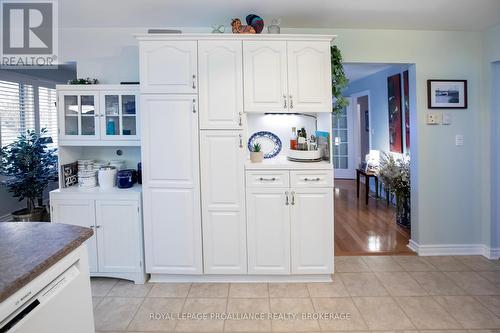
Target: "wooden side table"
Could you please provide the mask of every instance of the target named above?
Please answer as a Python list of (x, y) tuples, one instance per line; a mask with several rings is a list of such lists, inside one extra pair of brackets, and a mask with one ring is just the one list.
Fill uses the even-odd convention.
[(379, 196), (379, 183), (377, 174), (373, 173), (367, 172), (361, 169), (356, 169), (356, 173), (357, 193), (357, 198), (359, 198), (360, 176), (362, 174), (365, 178), (365, 204), (369, 204), (368, 203), (370, 188), (370, 178), (374, 178), (375, 180), (376, 198), (380, 197)]

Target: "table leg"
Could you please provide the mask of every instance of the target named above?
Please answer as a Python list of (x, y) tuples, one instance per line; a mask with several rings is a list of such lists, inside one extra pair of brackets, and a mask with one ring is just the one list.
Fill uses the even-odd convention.
[(378, 177), (374, 177), (375, 179), (376, 196), (377, 200), (379, 197), (379, 186)]
[(369, 181), (370, 177), (366, 176), (365, 177), (365, 202), (368, 206), (369, 194)]

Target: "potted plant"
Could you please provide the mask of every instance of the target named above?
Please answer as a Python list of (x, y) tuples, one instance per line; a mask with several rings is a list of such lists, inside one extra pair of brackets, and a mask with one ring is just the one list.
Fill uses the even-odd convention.
[(261, 144), (259, 143), (254, 143), (252, 147), (252, 151), (250, 153), (250, 159), (252, 163), (259, 163), (263, 161), (263, 153), (261, 150)]
[(411, 213), (410, 194), (411, 190), (410, 183), (410, 160), (408, 155), (402, 157), (396, 160), (393, 155), (384, 153), (381, 159), (380, 165), (379, 176), (385, 187), (386, 191), (393, 193), (396, 197), (396, 222), (401, 226), (405, 228), (411, 228)]
[(8, 187), (8, 191), (14, 193), (14, 197), (19, 198), (19, 201), (26, 199), (27, 208), (12, 212), (14, 221), (41, 221), (44, 212), (44, 208), (36, 205), (37, 201), (43, 196), (43, 192), (50, 182), (54, 181), (57, 174), (57, 157), (54, 149), (48, 149), (47, 144), (52, 142), (51, 138), (46, 136), (47, 130), (42, 128), (40, 136), (33, 131), (27, 131), (27, 134), (23, 134), (18, 137), (16, 141), (0, 149), (0, 174), (7, 177), (2, 183)]

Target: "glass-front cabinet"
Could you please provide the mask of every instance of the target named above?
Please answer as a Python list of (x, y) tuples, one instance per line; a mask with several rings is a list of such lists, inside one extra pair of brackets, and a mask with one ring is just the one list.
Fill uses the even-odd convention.
[(106, 140), (134, 140), (139, 139), (138, 132), (137, 109), (138, 95), (132, 92), (128, 93), (102, 92), (101, 95), (101, 99), (103, 115), (101, 123), (102, 129), (103, 127), (101, 139)]
[(60, 134), (60, 138), (63, 140), (72, 140), (76, 139), (81, 140), (94, 140), (99, 139), (99, 117), (97, 110), (99, 95), (97, 92), (83, 91), (74, 91), (61, 93), (59, 102), (63, 109), (62, 115), (59, 126)]
[(131, 88), (114, 85), (95, 85), (91, 87), (86, 86), (81, 88), (70, 86), (58, 86), (59, 137), (62, 143), (72, 145), (80, 141), (101, 145), (115, 141), (123, 142), (127, 141), (131, 144), (138, 143), (140, 139), (139, 130), (139, 117), (138, 110), (139, 92), (138, 87)]

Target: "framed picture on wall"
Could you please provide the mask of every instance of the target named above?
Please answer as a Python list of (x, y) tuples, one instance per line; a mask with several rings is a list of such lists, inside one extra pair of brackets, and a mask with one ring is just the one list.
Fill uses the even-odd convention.
[(401, 74), (397, 74), (387, 78), (388, 88), (388, 98), (389, 132), (389, 143), (391, 152), (399, 153), (403, 153), (403, 142), (402, 119), (402, 112), (401, 89)]
[(467, 109), (467, 80), (428, 80), (428, 109)]

